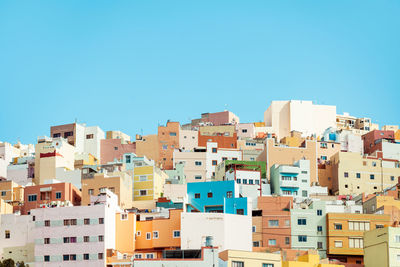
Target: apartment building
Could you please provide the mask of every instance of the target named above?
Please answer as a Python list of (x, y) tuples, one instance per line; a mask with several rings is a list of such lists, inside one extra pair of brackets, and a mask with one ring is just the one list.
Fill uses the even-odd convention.
[(382, 146), (383, 140), (387, 140), (391, 142), (394, 142), (395, 138), (394, 133), (394, 131), (373, 130), (363, 135), (362, 137), (364, 144), (364, 153), (370, 155), (377, 151), (382, 151)]
[(159, 135), (155, 134), (153, 135), (148, 135), (144, 136), (138, 135), (137, 134), (135, 144), (136, 142), (136, 150), (135, 154), (140, 157), (144, 156), (149, 159), (154, 160), (158, 165), (159, 161), (158, 136)]
[(4, 180), (0, 182), (0, 199), (3, 199), (6, 203), (13, 204), (18, 204), (23, 202), (24, 200), (24, 187), (12, 181), (8, 181)]
[(173, 154), (174, 150), (180, 148), (179, 140), (180, 140), (180, 122), (172, 122), (168, 121), (165, 126), (158, 126), (158, 138), (159, 162), (164, 169), (173, 169)]
[(174, 162), (173, 163), (175, 167), (177, 163), (182, 163), (186, 166), (184, 168), (187, 182), (201, 182), (206, 181), (206, 149), (195, 149), (191, 152), (178, 150), (176, 149), (173, 153)]
[(136, 151), (136, 143), (132, 143), (128, 141), (124, 144), (124, 139), (120, 139), (116, 138), (117, 139), (105, 139), (101, 140), (101, 164), (106, 164), (111, 162), (120, 161), (122, 160), (124, 154), (129, 153), (135, 153)]
[(213, 142), (217, 143), (217, 148), (224, 148), (233, 149), (237, 148), (237, 135), (235, 125), (222, 125), (218, 126), (200, 126), (198, 133), (198, 147), (206, 147), (208, 142)]
[(243, 159), (243, 152), (239, 150), (235, 149), (219, 148), (217, 143), (213, 142), (207, 142), (206, 148), (206, 180), (210, 180), (210, 179), (215, 177), (216, 168), (218, 164), (225, 160), (239, 160), (239, 161)]

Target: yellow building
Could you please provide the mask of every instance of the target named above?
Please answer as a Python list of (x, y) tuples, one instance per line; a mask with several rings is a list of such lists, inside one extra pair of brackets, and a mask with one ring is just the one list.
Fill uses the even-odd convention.
[(300, 147), (303, 142), (304, 142), (305, 138), (302, 137), (302, 133), (298, 131), (291, 131), (290, 134), (290, 136), (283, 137), (280, 141), (280, 143), (286, 145), (290, 147)]
[(331, 157), (332, 171), (332, 192), (341, 195), (351, 195), (364, 193), (367, 194), (371, 194), (382, 191), (386, 188), (396, 185), (398, 181), (397, 177), (400, 177), (400, 169), (399, 162), (392, 160), (388, 160), (371, 157), (364, 157), (358, 153), (350, 152), (339, 152)]
[(94, 175), (82, 176), (82, 205), (88, 205), (90, 202), (90, 196), (92, 195), (97, 196), (103, 189), (107, 188), (118, 196), (118, 203), (121, 208), (126, 209), (132, 207), (132, 179), (130, 175), (125, 172), (111, 172), (107, 173), (95, 173)]
[(254, 252), (234, 250), (226, 250), (219, 253), (219, 258), (227, 264), (224, 266), (244, 266), (277, 267), (282, 267), (281, 259), (281, 255), (279, 254), (260, 252)]
[(384, 227), (386, 228), (375, 229), (371, 231), (364, 233), (364, 267), (372, 267), (383, 266), (392, 267), (399, 266), (400, 250), (400, 228), (394, 227)]
[(3, 214), (12, 214), (13, 212), (13, 206), (9, 204), (4, 200), (0, 198), (0, 215)]
[(299, 256), (297, 260), (295, 261), (283, 261), (282, 263), (282, 267), (342, 267), (345, 265), (331, 264), (330, 264), (328, 259), (326, 259), (320, 260), (320, 258), (318, 254), (306, 254), (302, 256)]
[(66, 139), (60, 138), (54, 138), (42, 137), (38, 139), (38, 144), (35, 145), (35, 174), (34, 183), (38, 185), (43, 184), (45, 180), (56, 179), (56, 168), (62, 167), (68, 170), (74, 170), (74, 163), (75, 147), (69, 144)]
[(400, 209), (400, 200), (396, 200), (393, 196), (380, 195), (376, 195), (370, 198), (369, 198), (363, 202), (363, 209), (364, 213), (366, 213), (370, 214), (374, 213), (380, 208), (384, 206), (392, 206), (398, 208), (396, 209)]
[(157, 167), (151, 165), (149, 166), (137, 166), (134, 168), (133, 183), (133, 201), (148, 201), (157, 199), (162, 196), (163, 188), (165, 181), (168, 177), (168, 175)]
[(12, 181), (0, 181), (0, 199), (3, 199), (5, 202), (10, 203), (16, 203), (23, 202), (24, 198), (24, 188), (16, 183)]

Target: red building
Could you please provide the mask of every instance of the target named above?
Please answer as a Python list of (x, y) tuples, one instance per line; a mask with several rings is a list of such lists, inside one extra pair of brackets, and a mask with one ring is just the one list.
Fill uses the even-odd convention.
[(218, 144), (218, 148), (237, 148), (237, 136), (236, 129), (234, 125), (226, 125), (222, 126), (203, 126), (199, 128), (198, 135), (198, 147), (206, 147), (208, 142), (215, 142)]
[(24, 204), (21, 211), (23, 215), (29, 214), (30, 210), (42, 207), (42, 205), (57, 205), (57, 201), (62, 202), (69, 201), (75, 206), (80, 205), (81, 201), (81, 194), (80, 190), (70, 183), (55, 183), (51, 184), (47, 184), (31, 186), (26, 186), (24, 192)]
[(383, 139), (388, 140), (392, 142), (394, 142), (394, 131), (373, 130), (362, 136), (362, 137), (364, 144), (364, 153), (370, 155), (376, 151), (382, 151), (382, 141)]

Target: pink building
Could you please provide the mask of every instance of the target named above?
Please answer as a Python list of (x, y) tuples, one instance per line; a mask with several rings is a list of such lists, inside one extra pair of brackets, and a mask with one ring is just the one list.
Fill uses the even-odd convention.
[(382, 140), (385, 139), (394, 142), (394, 131), (373, 130), (362, 136), (362, 138), (364, 142), (364, 153), (368, 154), (369, 155), (375, 152), (376, 151), (382, 151)]
[(135, 153), (136, 151), (136, 143), (132, 143), (128, 142), (127, 143), (123, 143), (122, 139), (104, 139), (102, 140), (101, 141), (101, 164), (105, 164), (109, 162), (113, 162), (115, 159), (118, 160), (122, 160), (123, 155), (126, 153)]

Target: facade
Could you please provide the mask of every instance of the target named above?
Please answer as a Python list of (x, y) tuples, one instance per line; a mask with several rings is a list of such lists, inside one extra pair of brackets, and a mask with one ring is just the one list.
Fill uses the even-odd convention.
[(399, 266), (400, 252), (400, 228), (396, 227), (385, 227), (383, 228), (375, 229), (364, 233), (364, 267), (386, 266), (391, 267)]
[(82, 124), (74, 123), (70, 123), (72, 124), (68, 124), (53, 126), (50, 127), (50, 136), (53, 138), (62, 138), (67, 139), (67, 142), (71, 145), (75, 147), (77, 152), (83, 152), (84, 150), (84, 142), (85, 126)]
[(135, 154), (140, 157), (144, 156), (156, 162), (156, 165), (159, 161), (159, 157), (158, 140), (158, 135), (149, 135), (145, 136), (137, 135), (136, 138), (136, 152)]
[(364, 247), (363, 242), (363, 238), (364, 232), (378, 228), (382, 228), (390, 224), (390, 215), (362, 214), (336, 213), (328, 213), (326, 217), (327, 223), (327, 242), (328, 246), (327, 249), (328, 257), (331, 259), (336, 259), (344, 263), (363, 264)]
[(92, 198), (91, 206), (65, 207), (59, 207), (38, 209), (32, 210), (32, 215), (35, 216), (35, 227), (33, 231), (35, 246), (34, 252), (35, 260), (35, 266), (71, 266), (83, 265), (96, 266), (106, 266), (106, 249), (115, 249), (115, 226), (116, 224), (115, 213), (120, 211), (117, 202), (117, 197), (107, 190), (102, 194)]
[(237, 250), (226, 250), (219, 253), (220, 267), (243, 266), (277, 267), (281, 267), (281, 255), (279, 254), (268, 253), (256, 252), (243, 251)]
[(210, 180), (211, 178), (215, 177), (216, 167), (218, 164), (225, 160), (242, 160), (243, 158), (243, 152), (239, 150), (235, 149), (231, 149), (219, 148), (217, 143), (213, 142), (207, 142), (206, 159), (206, 180)]
[(33, 182), (34, 174), (35, 158), (31, 156), (27, 156), (29, 157), (23, 157), (15, 158), (15, 159), (12, 164), (11, 164), (7, 166), (7, 176), (6, 174), (7, 179), (13, 181), (18, 184), (22, 186), (24, 186)]
[(105, 139), (101, 140), (101, 164), (105, 164), (116, 161), (121, 161), (123, 157), (124, 154), (129, 153), (135, 153), (136, 151), (136, 143), (132, 143), (128, 142), (124, 144), (123, 139), (119, 139), (118, 138), (114, 139)]
[(131, 142), (131, 137), (128, 135), (120, 131), (107, 131), (106, 134), (106, 139), (121, 139), (121, 143), (126, 144)]
[(22, 203), (24, 200), (24, 188), (16, 183), (12, 181), (0, 181), (0, 199), (2, 199), (7, 203), (11, 204), (16, 203)]
[(224, 160), (216, 167), (215, 176), (215, 180), (225, 180), (226, 178), (226, 172), (232, 170), (256, 170), (260, 172), (260, 176), (262, 179), (266, 179), (266, 166), (265, 162), (261, 161), (249, 161), (241, 160), (243, 161), (235, 160)]
[(330, 160), (331, 156), (332, 156), (338, 152), (341, 151), (341, 147), (340, 143), (329, 141), (317, 141), (317, 156), (318, 164), (324, 164), (325, 162)]
[(56, 178), (56, 168), (64, 168), (68, 170), (74, 170), (74, 161), (75, 147), (70, 144), (64, 139), (60, 137), (51, 139), (52, 138), (40, 137), (38, 139), (38, 144), (35, 145), (35, 167), (34, 178), (33, 180), (35, 184), (43, 184), (45, 180), (54, 179)]
[(91, 126), (89, 127), (85, 127), (84, 144), (84, 151), (85, 153), (93, 155), (97, 160), (100, 160), (101, 156), (101, 140), (106, 138), (105, 137), (105, 133), (100, 127), (96, 126)]
[(52, 206), (57, 205), (61, 205), (61, 203), (66, 206), (70, 205), (77, 206), (81, 204), (82, 194), (75, 186), (69, 183), (51, 183), (53, 184), (48, 184), (29, 186), (25, 187), (24, 194), (24, 204), (22, 210), (22, 214), (30, 214), (30, 211), (34, 209)]
[(329, 263), (329, 260), (325, 259), (324, 260), (320, 260), (320, 256), (316, 254), (312, 254), (308, 253), (309, 254), (302, 255), (297, 258), (298, 259), (294, 261), (288, 260), (290, 261), (283, 261), (282, 263), (282, 267), (343, 267), (346, 265), (339, 264)]
[(240, 124), (236, 124), (236, 129), (238, 138), (248, 138), (252, 139), (255, 138), (255, 127), (254, 123), (238, 123)]
[(159, 162), (164, 169), (173, 169), (174, 165), (173, 164), (173, 154), (174, 150), (180, 147), (179, 143), (180, 137), (180, 122), (172, 122), (168, 121), (166, 126), (158, 126), (158, 138)]
[(193, 128), (197, 128), (198, 126), (211, 125), (216, 125), (214, 126), (223, 125), (236, 124), (240, 122), (239, 117), (237, 116), (233, 113), (229, 111), (226, 110), (222, 112), (210, 113), (202, 113), (200, 119), (195, 119), (191, 120), (190, 127)]
[(201, 182), (206, 181), (206, 152), (205, 148), (200, 150), (195, 150), (192, 152), (183, 152), (179, 150), (174, 150), (173, 154), (174, 162), (174, 167), (177, 164), (182, 163), (185, 165), (184, 170), (187, 182)]
[(305, 198), (309, 197), (310, 193), (310, 164), (309, 160), (300, 160), (291, 165), (279, 165), (275, 164), (271, 167), (270, 176), (271, 192), (272, 194), (293, 196), (294, 197)]
[(303, 159), (309, 160), (310, 164), (310, 183), (316, 182), (318, 181), (317, 174), (317, 142), (314, 140), (306, 140), (301, 147), (290, 147), (276, 144), (273, 138), (268, 138), (266, 141), (265, 149), (260, 155), (257, 160), (260, 161), (265, 161), (267, 165), (267, 177), (270, 177), (270, 168), (275, 164), (287, 164), (291, 165), (296, 161)]
[(138, 166), (134, 168), (133, 185), (133, 201), (150, 200), (158, 199), (157, 198), (162, 196), (162, 192), (164, 183), (168, 176), (165, 172), (161, 170), (157, 167), (150, 165), (146, 166)]
[(382, 146), (383, 140), (388, 140), (392, 142), (395, 140), (394, 131), (389, 131), (373, 130), (363, 135), (362, 137), (364, 144), (364, 152), (369, 155), (370, 155), (377, 151), (382, 151)]
[(336, 127), (336, 106), (320, 105), (313, 104), (312, 101), (303, 101), (292, 100), (288, 101), (272, 101), (270, 105), (264, 114), (264, 122), (267, 127), (272, 127), (272, 131), (276, 134), (279, 139), (289, 135), (292, 130), (301, 132), (305, 136), (317, 135), (318, 136), (324, 132), (327, 127)]
[(198, 133), (198, 147), (206, 147), (208, 142), (214, 142), (218, 144), (217, 148), (224, 148), (233, 149), (237, 148), (237, 136), (236, 129), (234, 125), (222, 125), (218, 126), (200, 126)]
[(252, 249), (252, 238), (251, 227), (252, 223), (251, 216), (245, 216), (233, 214), (219, 213), (201, 213), (203, 212), (189, 213), (183, 212), (181, 215), (181, 231), (180, 235), (181, 239), (181, 249), (199, 249), (206, 244), (206, 237), (210, 237), (213, 241), (213, 245), (223, 251), (229, 249), (251, 251)]
[(181, 149), (183, 151), (192, 151), (199, 146), (198, 143), (198, 131), (192, 130), (182, 130), (181, 128), (179, 136), (179, 149)]
[(339, 152), (332, 157), (331, 156), (332, 172), (332, 192), (341, 195), (352, 195), (364, 193), (366, 194), (370, 194), (381, 191), (396, 184), (400, 175), (400, 166), (398, 161), (379, 158), (377, 157), (364, 157), (358, 153), (344, 152)]

